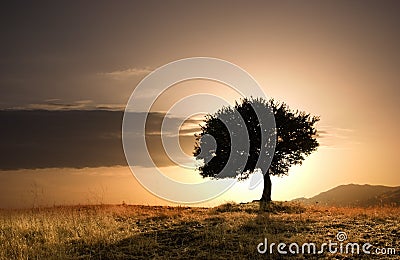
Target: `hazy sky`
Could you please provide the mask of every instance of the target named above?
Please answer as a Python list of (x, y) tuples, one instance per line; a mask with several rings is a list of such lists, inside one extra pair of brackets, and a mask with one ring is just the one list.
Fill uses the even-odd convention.
[[(229, 61), (248, 71), (260, 84), (267, 95), (286, 102), (290, 107), (321, 116), (319, 124), (321, 147), (300, 166), (292, 169), (289, 176), (273, 180), (273, 199), (290, 199), (303, 196), (311, 196), (340, 184), (357, 183), (400, 185), (399, 171), (397, 166), (400, 90), (400, 19), (398, 15), (399, 1), (189, 1), (95, 1), (60, 2), (48, 1), (37, 1), (30, 3), (12, 1), (2, 5), (0, 12), (1, 41), (0, 46), (0, 101), (1, 139), (0, 207), (10, 206), (18, 202), (23, 190), (44, 189), (43, 202), (79, 202), (80, 194), (69, 201), (71, 194), (79, 194), (98, 188), (100, 178), (119, 172), (132, 181), (132, 188), (120, 189), (117, 183), (109, 179), (100, 185), (108, 187), (106, 200), (111, 202), (156, 203), (148, 193), (133, 180), (124, 164), (121, 148), (118, 144), (122, 112), (96, 112), (87, 112), (88, 109), (103, 109), (122, 111), (135, 87), (141, 79), (156, 68), (174, 60), (197, 56), (215, 57)], [(216, 95), (225, 95), (231, 102), (236, 96), (219, 83), (202, 81), (180, 83), (161, 96), (153, 108), (153, 112), (166, 111), (178, 99), (197, 92), (211, 92)], [(49, 119), (49, 114), (7, 111), (13, 109), (83, 110), (55, 119)], [(260, 186), (257, 191), (249, 191), (243, 200), (257, 199), (260, 195)], [(183, 137), (184, 146), (189, 152), (192, 139)], [(167, 172), (179, 173), (178, 169), (165, 167)], [(53, 175), (69, 181), (51, 181)], [(29, 198), (24, 204), (33, 203)], [(239, 196), (232, 198), (241, 201)]]

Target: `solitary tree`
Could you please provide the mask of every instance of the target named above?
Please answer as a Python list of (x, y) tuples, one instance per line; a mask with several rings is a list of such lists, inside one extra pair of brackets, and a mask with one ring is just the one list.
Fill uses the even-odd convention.
[[(207, 115), (201, 128), (202, 132), (196, 135), (196, 143), (193, 155), (203, 163), (197, 168), (203, 177), (222, 178), (234, 178), (245, 179), (258, 168), (263, 173), (264, 189), (260, 202), (271, 202), (271, 182), (270, 175), (287, 175), (291, 165), (301, 164), (305, 157), (315, 151), (319, 145), (316, 139), (315, 124), (320, 118), (298, 110), (293, 111), (284, 103), (277, 102), (272, 99), (268, 100), (260, 99), (247, 98), (235, 103), (235, 107), (224, 107), (215, 113)], [(273, 114), (275, 121), (275, 125), (268, 120), (264, 120), (268, 114)]]

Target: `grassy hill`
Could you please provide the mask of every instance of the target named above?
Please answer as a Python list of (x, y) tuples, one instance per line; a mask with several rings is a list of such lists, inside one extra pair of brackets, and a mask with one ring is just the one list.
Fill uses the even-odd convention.
[(400, 188), (396, 188), (398, 189), (391, 190), (387, 192), (381, 194), (367, 200), (363, 201), (363, 204), (366, 206), (381, 205), (389, 205), (400, 206)]
[(400, 187), (391, 187), (379, 185), (365, 185), (349, 184), (347, 185), (342, 185), (321, 193), (313, 197), (308, 199), (304, 198), (297, 199), (294, 201), (300, 201), (307, 204), (320, 204), (328, 206), (360, 206), (362, 207), (387, 205), (392, 206), (400, 205)]
[[(229, 203), (213, 208), (138, 206), (116, 205), (56, 207), (25, 210), (0, 210), (0, 259), (172, 259), (189, 259), (193, 258), (208, 259), (279, 259), (285, 257), (275, 249), (272, 253), (261, 254), (257, 252), (257, 246), (267, 238), (269, 243), (307, 243), (311, 242), (319, 244), (326, 243), (330, 240), (337, 242), (336, 234), (340, 231), (347, 233), (347, 241), (372, 244), (374, 248), (384, 248), (393, 247), (400, 251), (399, 231), (400, 221), (400, 207), (352, 208), (337, 208), (318, 206), (305, 206), (291, 202), (274, 202), (264, 211), (260, 211), (258, 203), (238, 204)], [(324, 253), (317, 256), (324, 259), (344, 259), (353, 255)], [(316, 258), (311, 254), (288, 254), (285, 258)], [(361, 254), (357, 257), (368, 259), (381, 256)]]

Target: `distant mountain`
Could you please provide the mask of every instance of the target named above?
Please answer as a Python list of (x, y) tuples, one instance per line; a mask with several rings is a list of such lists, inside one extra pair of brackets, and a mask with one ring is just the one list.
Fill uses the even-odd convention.
[(346, 185), (342, 185), (321, 193), (311, 198), (299, 198), (294, 200), (297, 201), (308, 204), (317, 204), (332, 206), (360, 206), (365, 207), (372, 206), (387, 205), (400, 206), (400, 186), (394, 187), (385, 186), (379, 185), (367, 185), (350, 184)]
[(400, 206), (400, 189), (398, 186), (397, 189), (396, 189), (392, 191), (386, 192), (373, 198), (367, 200), (363, 202), (364, 204), (363, 206), (383, 205), (391, 205)]

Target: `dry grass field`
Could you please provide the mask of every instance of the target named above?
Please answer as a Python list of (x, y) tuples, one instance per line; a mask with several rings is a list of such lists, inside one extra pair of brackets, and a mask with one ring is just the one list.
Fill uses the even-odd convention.
[[(275, 202), (265, 210), (260, 211), (258, 203), (240, 204), (229, 203), (213, 208), (137, 206), (121, 205), (80, 206), (41, 208), (22, 210), (0, 210), (0, 259), (173, 259), (177, 258), (224, 259), (277, 259), (281, 258), (312, 259), (316, 258), (339, 259), (360, 258), (364, 259), (377, 258), (400, 259), (400, 208), (391, 207), (375, 208), (333, 208), (318, 206), (305, 206), (289, 202)], [(319, 245), (330, 240), (337, 242), (336, 234), (340, 231), (347, 233), (347, 242), (370, 243), (373, 248), (396, 248), (396, 255), (356, 254), (337, 253), (332, 255), (328, 250), (318, 255), (308, 253), (283, 255), (278, 253), (276, 245), (272, 253), (259, 254), (256, 247), (267, 238), (269, 243), (295, 243), (299, 244), (312, 242)]]

